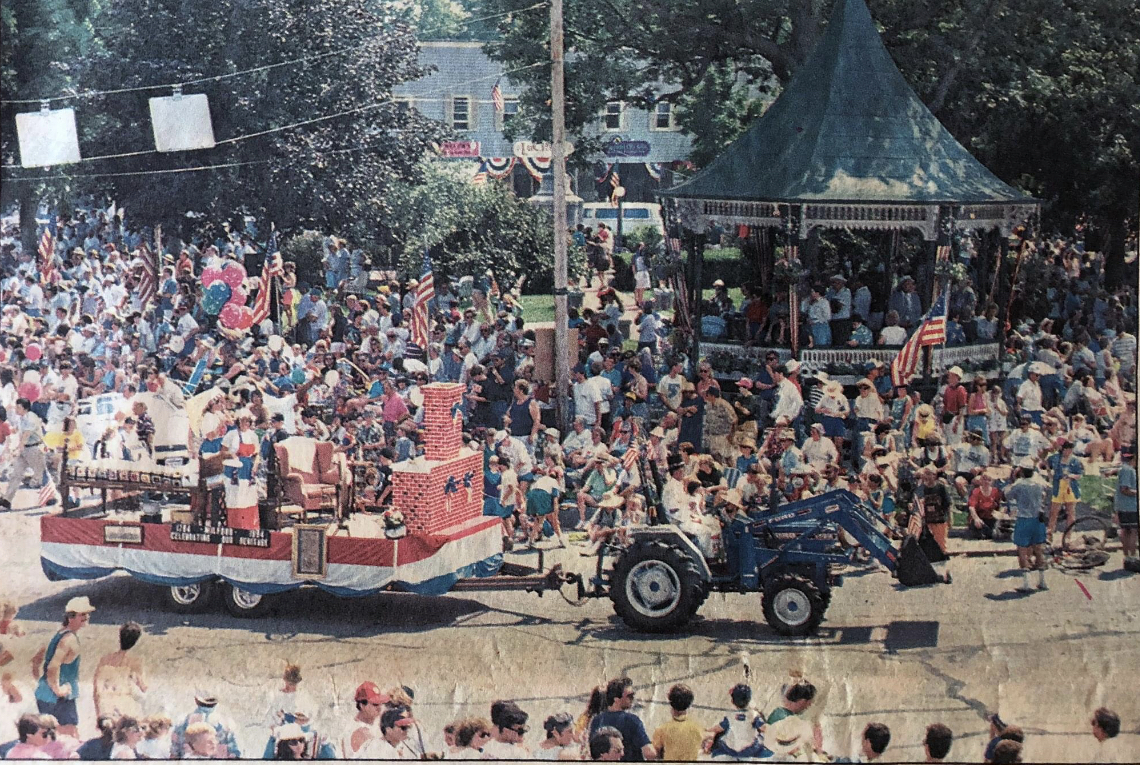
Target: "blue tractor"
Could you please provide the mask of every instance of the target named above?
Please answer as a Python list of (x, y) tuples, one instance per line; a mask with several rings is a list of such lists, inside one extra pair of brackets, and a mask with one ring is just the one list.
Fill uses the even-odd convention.
[[(751, 517), (742, 513), (722, 528), (723, 552), (712, 559), (705, 556), (695, 542), (674, 525), (652, 526), (632, 532), (630, 544), (619, 552), (608, 571), (601, 556), (589, 595), (611, 597), (615, 610), (627, 625), (642, 632), (675, 632), (689, 622), (710, 592), (762, 593), (765, 619), (774, 630), (788, 636), (812, 635), (823, 619), (834, 587), (842, 583), (836, 569), (853, 562), (860, 546), (886, 567), (905, 587), (943, 582), (914, 538), (908, 537), (898, 549), (884, 520), (849, 491), (839, 490), (784, 505), (774, 511)], [(859, 547), (839, 544), (840, 530)]]

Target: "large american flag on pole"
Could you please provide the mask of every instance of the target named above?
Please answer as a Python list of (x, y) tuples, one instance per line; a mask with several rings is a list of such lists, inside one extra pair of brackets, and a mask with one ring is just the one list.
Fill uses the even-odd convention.
[(943, 344), (946, 340), (946, 318), (947, 304), (944, 290), (938, 297), (918, 328), (907, 341), (891, 364), (891, 377), (893, 386), (905, 385), (914, 376), (923, 347)]
[(430, 340), (430, 302), (435, 296), (430, 250), (425, 247), (424, 253), (422, 274), (417, 288), (413, 305), (410, 331), (411, 341), (425, 351), (428, 347)]
[(259, 282), (259, 289), (252, 309), (254, 325), (259, 324), (269, 317), (274, 307), (273, 293), (276, 278), (281, 277), (284, 272), (282, 259), (278, 247), (278, 238), (274, 229), (266, 248), (266, 255), (261, 276)]

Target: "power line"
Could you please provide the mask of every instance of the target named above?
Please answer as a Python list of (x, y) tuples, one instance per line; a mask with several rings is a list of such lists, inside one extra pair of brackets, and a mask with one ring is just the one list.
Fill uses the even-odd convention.
[[(141, 176), (187, 173), (254, 165), (270, 164), (272, 160), (266, 159), (224, 163), (201, 166), (154, 170), (113, 172), (106, 173), (65, 174), (45, 176), (5, 178), (4, 180), (14, 182), (20, 181), (29, 182), (98, 178)], [(377, 143), (362, 145), (354, 147), (314, 153), (310, 157), (318, 158), (373, 149), (381, 145)]]
[[(219, 75), (197, 78), (166, 84), (139, 86), (81, 93), (36, 99), (0, 99), (0, 104), (39, 104), (69, 100), (76, 100), (102, 96), (154, 90), (169, 90), (187, 86), (219, 81), (287, 66), (299, 65), (337, 55), (344, 54), (343, 50), (337, 50)], [(543, 1), (521, 9), (464, 20), (460, 26), (464, 27), (476, 23), (519, 13), (527, 12), (545, 7), (547, 3)], [(439, 29), (428, 30), (417, 33), (417, 38), (445, 29), (442, 25)], [(375, 35), (360, 42), (376, 39), (382, 35)]]
[[(358, 113), (378, 108), (385, 105), (398, 103), (403, 97), (390, 97), (375, 102), (277, 127), (216, 141), (215, 146), (238, 143), (246, 140), (334, 119), (351, 114)], [(537, 63), (471, 79), (425, 91), (422, 95), (429, 95), (482, 81), (498, 78), (522, 71), (549, 65), (548, 61)], [(159, 153), (157, 149), (83, 157), (75, 164), (101, 160), (155, 154)], [(62, 177), (94, 177), (98, 174), (77, 176), (59, 176)], [(19, 178), (9, 178), (5, 180), (23, 180)]]

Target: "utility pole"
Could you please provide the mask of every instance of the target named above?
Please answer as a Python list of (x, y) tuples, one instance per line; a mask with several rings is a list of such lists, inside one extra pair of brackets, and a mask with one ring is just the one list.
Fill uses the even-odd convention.
[(564, 434), (568, 431), (569, 415), (569, 362), (570, 344), (568, 324), (568, 262), (566, 222), (567, 211), (565, 153), (563, 4), (561, 0), (551, 0), (550, 21), (552, 136), (552, 154), (554, 253), (554, 284), (555, 320), (554, 349), (556, 417), (559, 431)]

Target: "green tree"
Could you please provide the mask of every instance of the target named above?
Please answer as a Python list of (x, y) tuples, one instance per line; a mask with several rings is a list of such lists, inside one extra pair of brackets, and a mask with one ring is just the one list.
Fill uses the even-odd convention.
[(125, 172), (225, 165), (211, 170), (154, 175), (126, 175), (105, 179), (109, 192), (126, 210), (129, 219), (163, 223), (170, 231), (186, 231), (186, 212), (202, 213), (214, 223), (247, 214), (279, 223), (283, 229), (315, 228), (363, 239), (375, 235), (379, 222), (388, 212), (385, 195), (392, 182), (414, 180), (418, 160), (442, 134), (440, 125), (396, 104), (390, 96), (394, 85), (426, 74), (416, 61), (416, 41), (407, 23), (368, 0), (329, 0), (318, 5), (296, 0), (253, 0), (241, 3), (190, 4), (177, 0), (122, 0), (108, 5), (96, 20), (105, 53), (88, 60), (83, 80), (99, 90), (184, 81), (266, 66), (259, 72), (185, 87), (185, 93), (208, 93), (217, 147), (207, 150), (161, 154), (146, 151), (153, 146), (146, 99), (165, 93), (153, 91), (103, 96), (85, 101), (85, 111), (104, 115), (105, 125), (84, 152), (92, 156), (143, 150), (143, 155), (104, 160), (89, 165), (101, 172)]
[(504, 183), (490, 182), (484, 185), (473, 185), (453, 164), (437, 161), (424, 163), (421, 182), (394, 185), (390, 196), (391, 216), (389, 221), (401, 272), (416, 277), (421, 267), (425, 245), (430, 248), (434, 270), (441, 276), (457, 278), (469, 274), (479, 276), (492, 269), (500, 284), (507, 288), (525, 275), (524, 292), (547, 292), (552, 288), (553, 258), (552, 219), (547, 211), (515, 196)]
[[(1108, 252), (1110, 273), (1122, 271), (1127, 219), (1135, 214), (1140, 186), (1140, 60), (1140, 6), (1131, 0), (961, 0), (868, 0), (886, 44), (905, 77), (959, 141), (1000, 176), (1035, 193), (1044, 201), (1045, 229), (1066, 231), (1075, 220), (1088, 216)], [(807, 58), (825, 27), (834, 0), (704, 0), (687, 4), (659, 0), (577, 0), (566, 5), (564, 22), (567, 51), (567, 125), (577, 143), (590, 150), (580, 134), (609, 100), (624, 100), (645, 108), (662, 99), (679, 103), (681, 123), (694, 139), (694, 159), (705, 162), (742, 130), (756, 110), (755, 99), (769, 100)], [(504, 44), (487, 45), (486, 52), (512, 69), (547, 61), (549, 25), (535, 18), (509, 17), (498, 22)], [(528, 86), (512, 129), (520, 135), (549, 136), (549, 69), (539, 67), (518, 73)], [(524, 8), (527, 0), (484, 0), (488, 11)]]
[[(0, 6), (0, 34), (4, 40), (0, 47), (0, 97), (5, 103), (0, 106), (0, 163), (6, 170), (4, 183), (0, 185), (0, 204), (6, 207), (15, 201), (19, 206), (22, 243), (26, 250), (34, 250), (36, 241), (36, 212), (41, 199), (54, 206), (74, 188), (71, 183), (23, 180), (51, 174), (43, 169), (19, 167), (18, 147), (15, 119), (17, 113), (39, 110), (38, 103), (7, 103), (18, 100), (33, 100), (61, 95), (76, 87), (76, 63), (95, 53), (97, 44), (88, 19), (98, 8), (93, 0), (13, 0)], [(52, 103), (52, 109), (75, 104)]]

